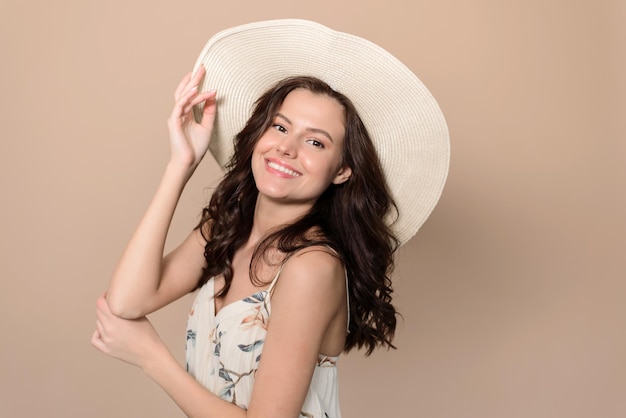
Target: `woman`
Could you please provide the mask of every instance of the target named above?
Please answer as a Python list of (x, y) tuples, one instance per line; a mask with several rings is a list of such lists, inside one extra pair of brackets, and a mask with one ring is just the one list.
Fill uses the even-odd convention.
[[(392, 347), (396, 313), (391, 303), (390, 273), (397, 244), (409, 238), (421, 224), (439, 196), (447, 167), (447, 130), (436, 104), (418, 80), (394, 59), (380, 67), (396, 76), (394, 82), (410, 80), (435, 117), (414, 117), (405, 129), (427, 129), (431, 134), (426, 140), (436, 152), (437, 166), (423, 180), (424, 172), (408, 170), (411, 163), (432, 161), (432, 155), (407, 162), (392, 159), (395, 168), (387, 169), (378, 161), (377, 148), (368, 135), (370, 128), (387, 130), (381, 137), (402, 143), (392, 127), (410, 120), (398, 112), (370, 111), (367, 104), (376, 107), (385, 94), (392, 94), (400, 105), (407, 86), (363, 100), (356, 90), (346, 87), (357, 98), (363, 122), (348, 95), (339, 93), (344, 74), (334, 75), (329, 63), (340, 66), (339, 58), (369, 50), (360, 60), (389, 61), (389, 54), (359, 38), (336, 32), (311, 22), (288, 20), (245, 25), (215, 35), (202, 53), (194, 74), (186, 77), (175, 92), (176, 102), (169, 120), (171, 158), (157, 192), (117, 266), (106, 296), (97, 300), (97, 321), (91, 344), (107, 354), (140, 367), (166, 391), (188, 416), (225, 417), (339, 417), (336, 362), (339, 354), (354, 347), (365, 347), (368, 354), (378, 346)], [(226, 166), (227, 172), (205, 209), (200, 224), (179, 247), (163, 258), (163, 248), (169, 225), (182, 190), (209, 147), (220, 163), (225, 162), (222, 149), (234, 135), (234, 150)], [(145, 316), (199, 287), (188, 322), (187, 371), (177, 364)], [(400, 176), (428, 183), (414, 208), (415, 216), (394, 218), (394, 200), (386, 182)], [(262, 83), (265, 89), (246, 123), (233, 123), (240, 131), (236, 136), (227, 131), (234, 112), (245, 113), (245, 107), (231, 100), (235, 84), (251, 97)], [(414, 200), (399, 194), (399, 210)], [(292, 68), (303, 49), (309, 59)], [(209, 84), (228, 91), (220, 99)], [(319, 71), (314, 71), (310, 56), (321, 62)], [(259, 83), (249, 82), (251, 69), (258, 75)], [(279, 50), (289, 60), (273, 60)], [(323, 60), (319, 54), (335, 51)], [(267, 73), (279, 79), (268, 81)], [(317, 41), (323, 48), (312, 47)]]

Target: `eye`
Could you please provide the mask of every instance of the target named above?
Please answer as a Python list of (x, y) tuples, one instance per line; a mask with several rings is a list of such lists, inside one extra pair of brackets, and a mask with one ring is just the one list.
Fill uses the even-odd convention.
[(311, 139), (307, 140), (307, 142), (315, 147), (324, 148), (325, 148), (324, 144), (316, 139)]
[(286, 133), (287, 131), (287, 130), (283, 125), (276, 123), (275, 122), (272, 126), (274, 129), (282, 133)]

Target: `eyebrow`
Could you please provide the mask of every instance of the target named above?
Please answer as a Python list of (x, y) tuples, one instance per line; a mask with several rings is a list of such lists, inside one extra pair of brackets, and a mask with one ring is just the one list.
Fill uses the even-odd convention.
[[(326, 136), (330, 141), (334, 143), (334, 141), (330, 134), (326, 131), (322, 129), (317, 128), (307, 127), (306, 130), (310, 132), (317, 133)], [(294, 124), (287, 117), (279, 112), (275, 115), (285, 120), (285, 121), (290, 124)]]

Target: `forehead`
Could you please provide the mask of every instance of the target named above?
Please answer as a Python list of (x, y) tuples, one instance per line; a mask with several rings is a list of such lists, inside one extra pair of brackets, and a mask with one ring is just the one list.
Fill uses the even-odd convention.
[(317, 94), (305, 89), (297, 89), (290, 92), (285, 98), (278, 111), (291, 120), (293, 117), (296, 124), (296, 121), (321, 126), (309, 126), (315, 128), (340, 129), (343, 134), (345, 123), (345, 111), (341, 103), (336, 99), (324, 94)]

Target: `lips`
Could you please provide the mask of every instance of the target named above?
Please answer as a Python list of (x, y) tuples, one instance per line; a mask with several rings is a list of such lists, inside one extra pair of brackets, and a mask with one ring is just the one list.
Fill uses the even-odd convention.
[(266, 165), (271, 171), (284, 176), (289, 177), (300, 177), (301, 173), (286, 165), (280, 162), (273, 159), (266, 159)]

